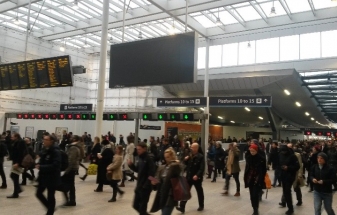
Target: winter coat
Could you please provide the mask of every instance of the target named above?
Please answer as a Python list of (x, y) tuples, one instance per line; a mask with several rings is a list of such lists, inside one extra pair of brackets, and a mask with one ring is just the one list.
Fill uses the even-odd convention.
[(279, 149), (277, 148), (271, 148), (271, 149), (269, 154), (268, 165), (272, 165), (272, 169), (274, 170), (278, 168), (279, 168)]
[(322, 169), (320, 169), (318, 164), (314, 164), (316, 165), (312, 166), (309, 177), (310, 181), (311, 181), (314, 179), (318, 180), (316, 181), (323, 180), (323, 184), (313, 183), (314, 190), (321, 193), (332, 193), (332, 184), (336, 182), (336, 175), (335, 170), (327, 165), (328, 164), (323, 165)]
[(253, 156), (249, 151), (246, 154), (246, 165), (245, 169), (244, 178), (245, 188), (252, 186), (258, 186), (264, 188), (265, 188), (265, 181), (264, 181), (266, 173), (266, 157), (261, 153), (259, 153)]
[(90, 158), (91, 164), (97, 164), (98, 162), (97, 152), (98, 153), (102, 152), (101, 151), (101, 147), (99, 143), (97, 143), (91, 150)]
[(50, 148), (43, 148), (39, 155), (40, 156), (39, 163), (38, 163), (40, 166), (38, 174), (38, 183), (43, 186), (56, 188), (57, 187), (61, 184), (61, 159), (62, 161), (61, 153), (59, 148), (55, 146), (51, 146)]
[(20, 139), (13, 142), (12, 147), (12, 152), (10, 156), (11, 159), (13, 164), (18, 164), (20, 167), (26, 152), (27, 154), (27, 150), (26, 143), (21, 139)]
[(106, 175), (106, 170), (113, 158), (114, 154), (110, 145), (110, 147), (104, 149), (101, 154), (102, 158), (100, 159), (98, 159), (98, 164), (96, 182), (98, 184), (110, 185), (110, 182), (107, 180)]
[(226, 156), (226, 154), (223, 148), (221, 147), (217, 148), (216, 147), (215, 154), (215, 168), (220, 169), (224, 169), (225, 165), (224, 161)]
[(198, 180), (203, 180), (203, 176), (205, 168), (205, 160), (203, 155), (199, 153), (195, 154), (197, 155), (190, 155), (187, 161), (185, 161), (186, 169), (186, 177), (188, 181), (192, 181), (194, 176), (196, 175), (198, 176)]
[(80, 146), (76, 145), (79, 143), (75, 142), (67, 146), (68, 147), (67, 151), (68, 159), (68, 166), (66, 170), (65, 169), (65, 173), (67, 173), (71, 171), (77, 171), (79, 169), (80, 155)]
[(129, 160), (133, 162), (134, 162), (134, 158), (133, 154), (135, 150), (135, 146), (134, 143), (129, 143), (126, 148), (125, 151), (124, 159), (123, 164), (123, 170), (126, 171), (131, 171), (128, 165), (127, 166), (127, 161)]
[[(283, 183), (289, 183), (293, 184), (295, 180), (296, 177), (297, 179), (297, 172), (300, 168), (300, 165), (298, 159), (294, 153), (295, 152), (291, 149), (286, 147), (283, 147), (287, 149), (287, 154), (282, 154), (284, 153), (280, 152), (280, 177)], [(287, 166), (287, 169), (282, 169), (282, 166)]]
[(123, 157), (120, 155), (115, 154), (113, 157), (112, 163), (106, 168), (110, 171), (112, 171), (112, 180), (121, 180), (123, 178), (122, 169)]

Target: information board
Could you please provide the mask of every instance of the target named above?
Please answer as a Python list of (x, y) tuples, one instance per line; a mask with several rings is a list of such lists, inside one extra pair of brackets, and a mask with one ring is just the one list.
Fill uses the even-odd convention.
[(61, 57), (56, 57), (37, 60), (28, 61), (9, 64), (4, 64), (0, 65), (0, 90), (9, 90), (26, 89), (41, 88), (58, 87), (73, 86), (73, 76), (71, 63), (70, 56), (59, 56)]

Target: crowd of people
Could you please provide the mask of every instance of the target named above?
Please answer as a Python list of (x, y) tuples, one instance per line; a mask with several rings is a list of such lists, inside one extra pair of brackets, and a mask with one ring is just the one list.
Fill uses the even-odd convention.
[[(131, 132), (127, 137), (125, 143), (123, 135), (119, 135), (119, 140), (110, 132), (104, 136), (91, 138), (90, 134), (84, 133), (81, 137), (64, 131), (62, 138), (58, 140), (55, 134), (43, 133), (42, 147), (36, 147), (39, 143), (29, 138), (21, 138), (19, 134), (7, 132), (1, 136), (0, 149), (0, 175), (2, 179), (1, 189), (7, 189), (6, 176), (4, 172), (3, 163), (6, 156), (12, 161), (12, 167), (10, 175), (14, 185), (13, 194), (6, 198), (18, 198), (22, 191), (21, 186), (27, 184), (27, 179), (37, 182), (36, 198), (47, 208), (47, 215), (55, 214), (55, 191), (63, 192), (65, 201), (64, 206), (69, 207), (76, 207), (76, 198), (75, 179), (80, 167), (84, 168), (86, 173), (79, 178), (84, 181), (88, 177), (87, 168), (81, 161), (88, 160), (97, 166), (96, 181), (97, 187), (93, 192), (103, 192), (104, 184), (113, 188), (112, 197), (107, 202), (116, 202), (117, 195), (123, 196), (124, 192), (120, 187), (125, 187), (125, 180), (136, 181), (133, 207), (140, 215), (144, 215), (161, 210), (162, 215), (170, 215), (174, 208), (184, 214), (188, 199), (176, 199), (173, 190), (172, 180), (183, 176), (190, 189), (193, 185), (197, 191), (198, 206), (197, 211), (204, 211), (204, 199), (203, 182), (205, 169), (207, 169), (207, 178), (215, 183), (220, 173), (225, 180), (223, 195), (228, 197), (231, 176), (236, 184), (235, 198), (240, 196), (240, 156), (245, 157), (245, 167), (243, 175), (244, 187), (248, 188), (254, 215), (259, 215), (259, 203), (266, 188), (266, 174), (269, 169), (274, 170), (272, 187), (282, 187), (282, 194), (279, 205), (289, 209), (284, 213), (288, 215), (294, 213), (291, 189), (296, 192), (297, 206), (303, 205), (301, 187), (307, 185), (313, 194), (315, 215), (320, 215), (323, 202), (326, 212), (330, 215), (335, 214), (332, 208), (333, 191), (337, 190), (336, 178), (337, 156), (337, 147), (333, 141), (300, 141), (292, 143), (288, 140), (280, 142), (270, 140), (266, 143), (261, 139), (244, 140), (247, 144), (244, 148), (238, 143), (243, 143), (243, 138), (238, 142), (230, 142), (227, 149), (223, 148), (221, 140), (217, 141), (209, 139), (209, 146), (203, 151), (200, 138), (193, 141), (190, 136), (181, 141), (177, 135), (159, 138), (151, 137), (142, 141), (138, 138), (138, 144), (135, 145), (135, 135)], [(151, 192), (157, 191), (152, 207), (148, 211), (148, 204)], [(29, 156), (35, 161), (31, 166), (26, 166)], [(35, 178), (34, 169), (38, 169), (38, 176)], [(20, 175), (22, 175), (22, 183), (20, 184)], [(47, 189), (47, 197), (43, 194)]]

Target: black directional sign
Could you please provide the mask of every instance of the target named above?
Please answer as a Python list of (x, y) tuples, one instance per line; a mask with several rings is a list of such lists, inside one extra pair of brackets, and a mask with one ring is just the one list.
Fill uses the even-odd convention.
[(158, 98), (157, 101), (157, 107), (205, 107), (206, 105), (207, 99), (204, 97), (194, 97), (190, 98)]
[(272, 97), (270, 96), (237, 96), (235, 97), (210, 97), (209, 102), (209, 106), (212, 107), (271, 107), (272, 103)]

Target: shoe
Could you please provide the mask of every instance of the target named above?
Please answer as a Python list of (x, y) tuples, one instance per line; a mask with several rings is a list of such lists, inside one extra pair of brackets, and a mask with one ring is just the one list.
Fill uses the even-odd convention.
[(116, 202), (116, 200), (117, 199), (113, 198), (108, 201), (109, 202)]
[(123, 183), (118, 186), (120, 187), (125, 187), (125, 184)]
[(7, 189), (7, 185), (2, 185), (1, 187), (0, 185), (0, 189)]
[(19, 196), (18, 195), (14, 195), (14, 194), (10, 196), (7, 196), (7, 198), (19, 198)]
[(302, 201), (298, 201), (296, 205), (298, 206), (302, 206), (303, 202)]
[(311, 189), (307, 192), (313, 192), (313, 190)]
[(95, 189), (94, 192), (103, 192), (103, 190), (101, 189)]
[(134, 181), (134, 178), (131, 179), (127, 181), (132, 182)]
[(239, 197), (240, 196), (240, 192), (236, 192), (234, 196)]
[(68, 202), (63, 205), (64, 206), (66, 207), (71, 206), (76, 206), (76, 202)]
[(286, 215), (290, 215), (294, 214), (294, 211), (293, 210), (289, 210), (285, 212)]
[(125, 192), (123, 191), (122, 190), (119, 194), (119, 197), (122, 198)]
[(286, 208), (286, 204), (281, 202), (280, 201), (279, 205), (284, 208), (285, 206)]
[(177, 210), (184, 214), (185, 212), (185, 208), (177, 207), (176, 206), (176, 210)]
[(26, 182), (23, 182), (19, 185), (26, 186), (27, 185)]
[(202, 207), (200, 207), (196, 210), (199, 211), (203, 211), (205, 209)]
[(214, 183), (212, 182), (216, 182), (216, 180), (212, 180), (211, 182)]
[(228, 191), (226, 190), (221, 194), (224, 195), (228, 195)]
[(79, 177), (82, 181), (86, 181), (85, 180), (87, 176), (85, 175), (83, 177)]

